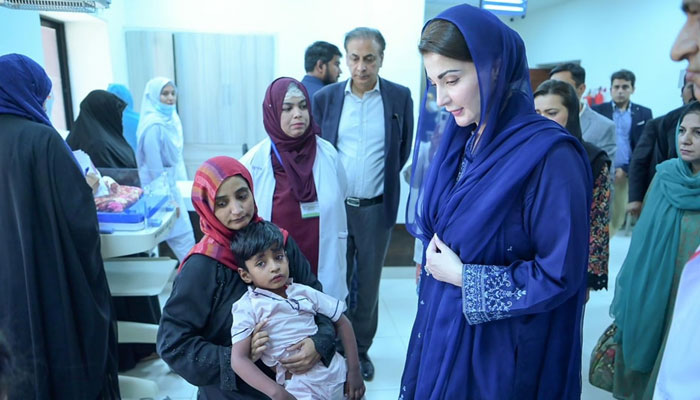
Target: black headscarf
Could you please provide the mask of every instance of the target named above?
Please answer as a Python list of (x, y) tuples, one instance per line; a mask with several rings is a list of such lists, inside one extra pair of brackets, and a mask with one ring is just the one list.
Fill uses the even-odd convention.
[[(9, 399), (119, 399), (116, 357), (117, 341), (111, 301), (100, 250), (100, 237), (92, 192), (61, 136), (48, 123), (32, 119), (33, 110), (11, 96), (3, 96), (3, 106), (16, 112), (0, 112), (0, 236), (0, 329), (5, 335), (13, 356), (17, 373), (9, 392)], [(0, 57), (0, 92), (16, 86), (48, 87), (49, 78), (40, 66), (26, 56)], [(11, 75), (3, 73), (13, 68), (24, 73)]]
[(125, 102), (115, 95), (103, 90), (94, 90), (80, 103), (80, 114), (76, 120), (73, 128), (66, 141), (73, 150), (83, 150), (88, 154), (96, 167), (101, 168), (138, 168), (133, 150), (123, 136), (122, 113), (126, 106)]
[(567, 109), (568, 117), (565, 128), (569, 133), (580, 141), (586, 151), (591, 167), (594, 181), (597, 179), (603, 167), (606, 165), (610, 166), (611, 161), (606, 152), (593, 144), (583, 140), (579, 117), (580, 111), (578, 96), (572, 85), (564, 81), (548, 80), (541, 83), (533, 95), (533, 99), (541, 95), (552, 94), (560, 96), (563, 104)]

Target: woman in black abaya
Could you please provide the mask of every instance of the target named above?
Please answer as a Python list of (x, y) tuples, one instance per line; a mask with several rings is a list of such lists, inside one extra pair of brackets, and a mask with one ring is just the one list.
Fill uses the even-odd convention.
[(115, 95), (103, 90), (94, 90), (87, 95), (80, 105), (80, 112), (66, 141), (73, 150), (82, 150), (89, 155), (94, 165), (99, 168), (138, 168), (133, 150), (123, 136), (122, 114), (126, 106), (125, 102)]
[[(117, 96), (104, 90), (94, 90), (87, 95), (80, 105), (80, 112), (69, 135), (66, 140), (72, 150), (81, 150), (88, 154), (92, 162), (104, 174), (106, 168), (116, 168), (133, 169), (133, 175), (127, 172), (119, 173), (119, 183), (134, 186), (140, 186), (137, 170), (138, 168), (133, 150), (123, 136), (122, 114), (127, 104)], [(157, 296), (144, 297), (114, 297), (114, 304), (117, 320), (158, 324), (161, 316), (160, 306)], [(119, 371), (131, 370), (141, 359), (156, 354), (155, 344), (127, 344), (119, 344)]]
[(42, 106), (50, 91), (51, 83), (43, 69), (28, 57), (16, 54), (0, 56), (0, 189), (0, 291), (0, 329), (6, 336), (20, 379), (10, 387), (9, 399), (119, 399), (116, 352), (117, 344), (110, 295), (100, 254), (100, 241), (94, 203), (91, 191), (68, 147), (52, 126)]

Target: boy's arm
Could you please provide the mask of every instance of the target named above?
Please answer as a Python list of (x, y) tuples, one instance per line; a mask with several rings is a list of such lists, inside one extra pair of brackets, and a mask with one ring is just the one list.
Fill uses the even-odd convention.
[(249, 335), (247, 338), (233, 344), (231, 352), (231, 366), (235, 373), (247, 383), (254, 388), (260, 391), (273, 399), (295, 399), (283, 387), (279, 385), (269, 377), (262, 372), (249, 358), (251, 342), (251, 338)]
[(335, 327), (344, 347), (348, 373), (345, 391), (348, 399), (361, 399), (365, 391), (364, 381), (361, 375), (356, 340), (351, 323), (345, 315), (341, 314), (340, 318), (335, 323)]

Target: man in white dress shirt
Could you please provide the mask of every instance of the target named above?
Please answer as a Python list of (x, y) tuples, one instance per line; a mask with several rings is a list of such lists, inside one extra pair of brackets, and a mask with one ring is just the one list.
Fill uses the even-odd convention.
[(346, 200), (348, 223), (347, 267), (349, 289), (355, 276), (358, 289), (350, 294), (348, 315), (355, 329), (363, 377), (370, 381), (374, 375), (374, 367), (367, 354), (377, 329), (378, 317), (378, 296), (380, 277), (392, 230), (396, 220), (400, 191), (399, 173), (408, 158), (412, 142), (413, 126), (413, 106), (409, 89), (379, 77), (378, 73), (383, 63), (385, 40), (377, 29), (357, 28), (347, 33), (344, 41), (350, 78), (346, 81), (328, 85), (318, 91), (313, 100), (312, 109), (314, 118), (321, 128), (322, 137), (332, 143), (337, 149), (348, 179), (348, 196)]

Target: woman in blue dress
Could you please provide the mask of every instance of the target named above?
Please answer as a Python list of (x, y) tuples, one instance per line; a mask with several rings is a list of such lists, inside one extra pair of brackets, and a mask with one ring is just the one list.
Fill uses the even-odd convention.
[[(425, 25), (419, 46), (430, 83), (437, 88), (437, 103), (452, 114), (439, 143), (417, 138), (407, 219), (411, 233), (422, 241), (425, 248), (417, 311), (403, 374), (400, 394), (402, 399), (579, 399), (581, 394), (581, 336), (583, 304), (585, 299), (592, 178), (585, 151), (579, 142), (556, 123), (535, 114), (524, 45), (520, 37), (491, 13), (464, 4), (447, 10)], [(435, 151), (433, 159), (428, 163), (422, 153)]]

